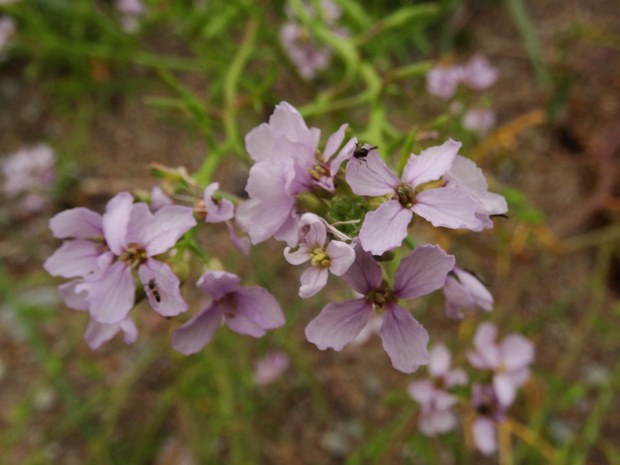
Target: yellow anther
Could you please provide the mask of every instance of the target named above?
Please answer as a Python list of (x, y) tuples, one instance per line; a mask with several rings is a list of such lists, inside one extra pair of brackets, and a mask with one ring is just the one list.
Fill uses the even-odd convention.
[(330, 266), (330, 258), (325, 252), (322, 248), (318, 247), (312, 251), (311, 256), (312, 256), (311, 260), (311, 264), (316, 267), (322, 268), (326, 268)]

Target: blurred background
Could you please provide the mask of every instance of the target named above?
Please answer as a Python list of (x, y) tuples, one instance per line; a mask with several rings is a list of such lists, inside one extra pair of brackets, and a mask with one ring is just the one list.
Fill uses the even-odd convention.
[[(0, 151), (3, 176), (0, 217), (0, 464), (17, 464), (417, 464), (522, 463), (619, 464), (620, 312), (620, 31), (620, 3), (615, 0), (320, 1), (185, 0), (0, 0)], [(126, 346), (119, 335), (95, 352), (82, 340), (89, 316), (66, 308), (55, 289), (63, 280), (49, 276), (40, 265), (60, 245), (48, 229), (49, 218), (63, 209), (84, 206), (101, 213), (108, 199), (123, 190), (145, 196), (158, 181), (148, 168), (153, 162), (172, 167), (183, 166), (201, 182), (218, 181), (223, 189), (242, 197), (251, 161), (244, 148), (244, 134), (267, 119), (280, 101), (288, 101), (302, 112), (309, 126), (321, 128), (323, 142), (346, 121), (358, 140), (374, 144), (397, 165), (408, 155), (451, 138), (464, 142), (462, 152), (483, 168), (492, 190), (508, 198), (509, 218), (496, 218), (494, 230), (475, 233), (414, 226), (416, 236), (442, 245), (482, 278), (496, 299), (493, 313), (471, 312), (460, 323), (445, 319), (440, 292), (414, 304), (413, 311), (436, 341), (451, 346), (456, 364), (464, 361), (477, 323), (492, 320), (503, 335), (519, 331), (537, 345), (533, 377), (523, 388), (508, 415), (515, 420), (497, 454), (485, 457), (475, 450), (465, 417), (457, 431), (429, 439), (418, 432), (418, 405), (407, 395), (407, 384), (426, 375), (425, 367), (408, 376), (393, 369), (376, 336), (338, 352), (321, 351), (305, 340), (303, 329), (327, 302), (345, 299), (345, 287), (334, 278), (322, 294), (304, 301), (297, 296), (300, 270), (283, 261), (281, 244), (271, 241), (253, 248), (249, 264), (230, 247), (226, 230), (213, 227), (199, 237), (204, 250), (248, 283), (265, 286), (278, 298), (287, 318), (286, 326), (256, 340), (222, 329), (201, 353), (186, 357), (170, 349), (170, 333), (180, 322), (163, 319), (142, 301), (133, 312), (140, 330), (136, 343)], [(459, 86), (449, 95), (435, 92), (427, 79), (431, 69), (468, 64), (473, 57), (485, 57), (498, 75), (488, 86)], [(287, 360), (273, 376), (257, 377), (256, 362), (276, 351)], [(181, 289), (193, 315), (205, 306), (199, 292), (188, 284)], [(201, 269), (187, 279), (195, 282)]]

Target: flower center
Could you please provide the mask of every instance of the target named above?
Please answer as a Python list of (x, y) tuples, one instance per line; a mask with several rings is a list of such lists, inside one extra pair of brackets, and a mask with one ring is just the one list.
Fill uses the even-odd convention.
[(327, 268), (331, 265), (331, 261), (329, 256), (322, 247), (317, 247), (310, 252), (311, 260), (311, 264), (316, 267), (323, 269)]
[(313, 162), (313, 166), (307, 169), (312, 178), (318, 181), (322, 177), (330, 176), (330, 170), (328, 166), (324, 163), (322, 159), (322, 155), (317, 153), (317, 157)]
[(237, 303), (235, 298), (233, 294), (227, 294), (220, 299), (218, 301), (226, 307), (225, 315), (228, 318), (235, 318), (237, 314)]
[(413, 207), (415, 197), (415, 193), (410, 185), (402, 183), (397, 189), (396, 192), (398, 196), (399, 203), (404, 207), (409, 209)]
[(374, 306), (376, 311), (379, 313), (382, 313), (387, 303), (394, 302), (398, 300), (394, 295), (393, 291), (390, 287), (387, 281), (383, 281), (379, 289), (374, 289), (369, 292), (366, 297)]
[(134, 243), (130, 243), (123, 254), (119, 258), (119, 259), (127, 262), (130, 267), (136, 269), (140, 265), (146, 262), (147, 258), (146, 251), (143, 246)]

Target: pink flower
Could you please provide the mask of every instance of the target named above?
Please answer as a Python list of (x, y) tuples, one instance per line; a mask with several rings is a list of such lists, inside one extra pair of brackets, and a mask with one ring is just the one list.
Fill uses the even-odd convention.
[(320, 71), (327, 68), (331, 60), (332, 52), (327, 48), (319, 45), (316, 41), (310, 34), (309, 30), (296, 22), (289, 21), (285, 23), (280, 30), (280, 39), (286, 54), (297, 69), (302, 77), (308, 80), (313, 78)]
[(483, 90), (491, 86), (497, 81), (499, 73), (498, 73), (497, 69), (490, 65), (489, 61), (484, 56), (476, 55), (471, 58), (463, 67), (462, 74), (462, 78), (465, 85), (475, 90)]
[(490, 312), (493, 308), (493, 297), (483, 284), (473, 275), (457, 267), (455, 267), (448, 276), (443, 289), (446, 305), (446, 315), (450, 318), (456, 320), (464, 318), (460, 308), (467, 308), (469, 309), (480, 308), (485, 311)]
[(51, 187), (56, 178), (55, 169), (56, 160), (52, 149), (45, 145), (41, 144), (30, 148), (24, 148), (3, 160), (2, 167), (3, 174), (5, 178), (5, 183), (3, 189), (5, 194), (10, 197), (15, 197), (22, 193), (42, 192)]
[(395, 368), (406, 373), (412, 373), (421, 365), (428, 363), (429, 355), (426, 347), (429, 337), (424, 327), (417, 322), (407, 310), (398, 304), (398, 299), (413, 299), (429, 293), (443, 286), (447, 274), (454, 265), (454, 257), (447, 254), (438, 246), (424, 245), (417, 247), (408, 255), (402, 259), (395, 275), (393, 289), (383, 282), (382, 269), (370, 254), (356, 247), (356, 260), (342, 277), (363, 297), (339, 303), (329, 303), (314, 320), (310, 322), (305, 331), (307, 339), (321, 350), (329, 348), (339, 351), (356, 337), (368, 322), (375, 308), (382, 313), (383, 321), (380, 333), (384, 348), (390, 357)]
[(275, 351), (257, 360), (255, 364), (254, 381), (255, 385), (264, 386), (270, 384), (285, 372), (290, 363), (290, 358), (283, 352), (279, 351)]
[(232, 273), (221, 271), (206, 271), (198, 281), (197, 285), (200, 289), (213, 299), (210, 305), (172, 333), (172, 345), (174, 349), (186, 355), (192, 354), (199, 351), (210, 342), (222, 320), (234, 331), (240, 334), (248, 335), (259, 338), (266, 334), (266, 330), (281, 327), (285, 321), (283, 313), (275, 298), (265, 289), (259, 286), (243, 287), (239, 285), (241, 279)]
[(514, 400), (517, 388), (525, 383), (530, 377), (529, 365), (534, 362), (534, 347), (532, 343), (520, 334), (512, 334), (508, 336), (499, 344), (495, 342), (497, 335), (497, 327), (490, 323), (482, 323), (478, 328), (474, 337), (474, 343), (475, 351), (470, 351), (467, 355), (468, 359), (473, 366), (480, 369), (494, 370), (492, 385), (499, 403), (504, 406), (509, 406)]
[(463, 126), (464, 128), (477, 133), (481, 136), (485, 135), (494, 127), (496, 122), (495, 114), (491, 109), (475, 108), (471, 108), (463, 115)]
[(457, 156), (454, 160), (451, 167), (444, 175), (445, 187), (458, 189), (466, 192), (478, 201), (478, 206), (475, 212), (476, 217), (479, 221), (479, 226), (471, 228), (474, 231), (493, 228), (492, 216), (505, 214), (508, 210), (508, 205), (504, 197), (496, 193), (488, 192), (488, 185), (483, 172), (473, 161), (461, 156)]
[[(318, 72), (328, 67), (333, 53), (329, 48), (319, 45), (312, 35), (310, 30), (305, 26), (300, 24), (291, 8), (286, 8), (290, 20), (285, 23), (280, 30), (280, 39), (285, 52), (302, 77), (307, 80), (314, 78)], [(340, 18), (342, 11), (336, 3), (328, 0), (320, 1), (318, 16), (314, 7), (315, 3), (303, 3), (302, 6), (309, 17), (314, 19), (329, 27), (333, 33), (343, 37), (348, 36), (348, 31), (336, 25), (336, 21)]]
[(430, 70), (427, 75), (426, 88), (429, 93), (445, 100), (450, 99), (454, 94), (458, 85), (463, 78), (463, 70), (461, 66), (445, 66), (438, 64)]
[[(347, 143), (342, 151), (327, 164), (322, 164), (320, 174), (315, 167), (315, 160), (321, 131), (315, 128), (308, 128), (300, 113), (288, 103), (282, 101), (276, 108), (268, 123), (264, 123), (250, 131), (246, 137), (246, 149), (256, 164), (252, 166), (246, 189), (250, 198), (238, 208), (236, 218), (240, 227), (248, 233), (253, 244), (260, 243), (271, 237), (285, 241), (291, 248), (299, 242), (299, 213), (296, 207), (296, 196), (301, 193), (323, 188), (329, 184), (325, 177), (333, 177), (337, 172), (339, 164), (348, 157), (347, 149), (352, 155), (354, 148), (354, 143)], [(331, 157), (344, 138), (344, 125), (328, 141), (325, 153)]]
[(301, 242), (295, 250), (287, 246), (284, 251), (285, 260), (294, 265), (298, 265), (310, 261), (312, 266), (301, 275), (301, 287), (298, 295), (303, 298), (308, 298), (316, 294), (326, 285), (329, 271), (339, 277), (348, 270), (355, 258), (355, 253), (353, 247), (341, 241), (328, 241), (326, 226), (321, 218), (311, 213), (306, 213), (301, 218), (300, 222), (305, 233)]
[(435, 344), (430, 351), (429, 372), (434, 379), (415, 381), (409, 385), (408, 390), (411, 397), (421, 405), (419, 423), (420, 431), (427, 436), (434, 436), (439, 433), (444, 433), (452, 430), (456, 425), (456, 417), (452, 410), (453, 406), (457, 404), (458, 399), (447, 391), (457, 385), (461, 385), (467, 383), (467, 375), (462, 369), (450, 370), (451, 360), (451, 355), (448, 349), (442, 344)]
[(399, 246), (408, 233), (408, 226), (415, 213), (429, 221), (436, 227), (445, 227), (455, 229), (463, 228), (475, 230), (480, 228), (481, 222), (476, 216), (476, 212), (479, 208), (479, 201), (467, 191), (456, 186), (448, 188), (441, 185), (435, 188), (426, 188), (429, 182), (438, 180), (451, 168), (461, 144), (450, 139), (442, 145), (424, 150), (419, 157), (412, 154), (403, 172), (402, 181), (391, 171), (375, 150), (369, 152), (365, 161), (350, 158), (346, 170), (346, 179), (356, 195), (378, 196), (389, 195), (393, 198), (381, 204), (378, 209), (367, 213), (359, 235), (362, 247), (375, 255), (381, 255), (385, 252)]
[(68, 240), (44, 263), (44, 268), (53, 275), (68, 277), (82, 277), (74, 285), (63, 288), (65, 300), (81, 306), (87, 305), (92, 319), (100, 323), (111, 324), (124, 320), (134, 304), (135, 282), (133, 272), (137, 273), (152, 307), (163, 316), (174, 316), (186, 310), (187, 305), (180, 296), (179, 280), (167, 264), (152, 258), (165, 252), (175, 245), (182, 235), (196, 224), (192, 209), (179, 206), (164, 206), (153, 215), (145, 203), (133, 203), (133, 197), (127, 193), (120, 193), (109, 201), (103, 216), (82, 207), (62, 212), (50, 220), (50, 227), (55, 237)]

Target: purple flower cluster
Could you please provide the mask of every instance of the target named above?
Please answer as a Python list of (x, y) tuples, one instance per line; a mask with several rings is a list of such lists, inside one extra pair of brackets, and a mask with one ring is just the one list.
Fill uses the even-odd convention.
[(498, 70), (492, 66), (484, 56), (476, 55), (463, 65), (457, 65), (447, 66), (439, 64), (430, 70), (427, 76), (426, 88), (429, 93), (448, 101), (454, 94), (458, 85), (462, 83), (473, 90), (480, 91), (484, 90), (493, 85), (498, 79)]
[[(480, 55), (476, 55), (463, 65), (455, 65), (447, 66), (439, 64), (432, 68), (427, 75), (426, 88), (429, 93), (445, 100), (451, 99), (455, 94), (459, 84), (463, 83), (467, 87), (477, 92), (484, 91), (497, 81), (499, 74), (497, 69), (493, 67), (485, 57)], [(489, 132), (495, 125), (495, 113), (490, 109), (475, 105), (469, 105), (462, 115), (462, 124), (465, 129), (475, 132), (483, 136)], [(464, 106), (458, 104), (459, 113)]]
[[(329, 67), (332, 55), (332, 51), (328, 48), (319, 44), (313, 36), (308, 28), (299, 22), (291, 8), (287, 8), (288, 21), (284, 23), (280, 30), (280, 38), (284, 51), (304, 79), (309, 80), (315, 77), (318, 72)], [(319, 12), (315, 12), (314, 3), (303, 5), (306, 14), (313, 18), (319, 16), (322, 22), (336, 34), (343, 37), (348, 35), (347, 30), (336, 25), (342, 13), (339, 6), (331, 0), (320, 0), (319, 5)]]
[[(510, 334), (500, 343), (496, 343), (497, 329), (492, 323), (481, 323), (478, 328), (473, 341), (475, 350), (467, 353), (467, 359), (485, 382), (473, 382), (470, 391), (471, 396), (470, 411), (474, 413), (471, 425), (475, 446), (486, 455), (494, 453), (497, 449), (497, 434), (496, 425), (505, 420), (507, 410), (515, 400), (517, 389), (530, 379), (530, 366), (534, 360), (534, 345), (520, 334)], [(468, 381), (466, 373), (460, 369), (450, 370), (451, 356), (449, 351), (444, 345), (435, 345), (431, 351), (429, 370), (432, 380), (422, 380), (411, 383), (408, 390), (410, 395), (421, 406), (419, 422), (420, 431), (428, 437), (453, 430), (457, 424), (454, 409), (460, 399), (449, 391), (457, 385), (465, 385)], [(492, 378), (491, 384), (485, 381)]]
[[(140, 285), (151, 307), (164, 317), (175, 317), (189, 309), (180, 292), (181, 281), (169, 264), (174, 260), (183, 260), (183, 255), (171, 253), (183, 235), (196, 226), (198, 217), (205, 224), (226, 223), (233, 245), (246, 257), (251, 243), (256, 245), (272, 237), (285, 242), (284, 257), (292, 265), (308, 264), (300, 277), (299, 296), (310, 299), (326, 286), (330, 273), (346, 282), (357, 297), (327, 304), (305, 329), (306, 338), (322, 350), (329, 348), (339, 351), (363, 332), (369, 321), (379, 319), (381, 341), (395, 368), (409, 374), (432, 360), (427, 348), (429, 334), (405, 306), (405, 302), (444, 289), (448, 317), (460, 318), (460, 308), (492, 309), (493, 298), (478, 280), (456, 266), (456, 259), (434, 244), (420, 244), (407, 254), (396, 250), (408, 235), (415, 214), (430, 222), (433, 226), (478, 231), (493, 227), (492, 216), (507, 211), (506, 199), (489, 191), (484, 175), (474, 163), (458, 154), (461, 144), (452, 140), (410, 156), (401, 176), (393, 172), (372, 145), (360, 145), (354, 136), (345, 142), (347, 123), (327, 138), (324, 148), (320, 150), (320, 129), (308, 127), (299, 111), (282, 101), (268, 120), (246, 135), (246, 149), (255, 163), (251, 168), (246, 187), (249, 199), (242, 202), (220, 191), (217, 181), (201, 189), (185, 173), (177, 172), (193, 196), (192, 207), (178, 205), (159, 185), (151, 192), (151, 204), (136, 202), (129, 193), (120, 193), (108, 202), (104, 215), (80, 207), (57, 214), (49, 223), (54, 235), (65, 242), (43, 265), (50, 274), (72, 279), (59, 287), (68, 307), (88, 311), (92, 320), (85, 336), (91, 347), (98, 347), (122, 330), (128, 343), (136, 339), (137, 331), (130, 313), (136, 302), (136, 283)], [(241, 285), (241, 278), (227, 271), (206, 270), (196, 285), (210, 299), (202, 310), (173, 332), (172, 346), (183, 354), (195, 354), (210, 342), (222, 322), (236, 333), (258, 337), (283, 325), (286, 319), (278, 302), (264, 287)], [(384, 260), (397, 259), (392, 276), (376, 259), (382, 254)], [(232, 221), (250, 236), (238, 238)]]

